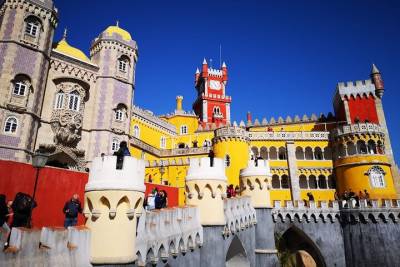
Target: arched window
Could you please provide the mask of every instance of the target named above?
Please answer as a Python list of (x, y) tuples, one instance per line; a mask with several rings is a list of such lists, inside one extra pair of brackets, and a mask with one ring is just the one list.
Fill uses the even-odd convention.
[(203, 146), (204, 147), (211, 147), (211, 141), (206, 139), (205, 141), (204, 139)]
[(30, 79), (28, 76), (21, 74), (20, 74), (16, 76), (15, 77), (12, 84), (12, 94), (18, 96), (25, 96), (30, 86)]
[(160, 139), (160, 147), (164, 149), (166, 148), (166, 137), (162, 136)]
[(29, 16), (25, 21), (25, 34), (27, 34), (31, 36), (36, 37), (38, 36), (41, 28), (41, 24), (39, 19), (33, 16)]
[(79, 93), (76, 91), (74, 91), (70, 93), (69, 92), (68, 109), (75, 111), (79, 111), (80, 99)]
[(216, 106), (214, 106), (213, 111), (214, 114), (220, 114), (221, 112), (220, 111), (220, 107)]
[(287, 175), (282, 175), (281, 180), (281, 188), (284, 189), (288, 189), (289, 187), (289, 180)]
[(385, 186), (385, 181), (384, 177), (386, 173), (384, 171), (381, 167), (377, 166), (373, 166), (368, 170), (367, 174), (369, 177), (371, 186), (377, 188), (384, 188)]
[(357, 154), (356, 147), (353, 142), (347, 142), (347, 153), (350, 157), (350, 155), (354, 155)]
[(286, 160), (286, 158), (287, 160), (286, 151), (285, 147), (280, 147), (278, 152), (279, 154), (278, 153), (279, 160)]
[(343, 144), (339, 144), (338, 149), (338, 157), (341, 158), (346, 156), (346, 149), (344, 145)]
[(231, 162), (230, 161), (230, 157), (231, 156), (227, 155), (225, 157), (225, 166), (228, 167), (229, 167)]
[(323, 156), (322, 149), (319, 147), (315, 147), (314, 150), (314, 158), (317, 160), (323, 160)]
[(310, 175), (309, 178), (309, 188), (312, 189), (316, 189), (317, 187), (317, 183), (316, 176), (312, 175)]
[(133, 134), (134, 137), (136, 138), (140, 138), (140, 129), (138, 125), (134, 125)]
[(186, 125), (182, 125), (180, 128), (180, 134), (187, 134), (188, 132), (187, 126)]
[(385, 151), (384, 146), (380, 140), (377, 142), (377, 152), (378, 154), (382, 154), (386, 153), (383, 151)]
[(325, 147), (324, 150), (324, 159), (327, 160), (331, 160), (332, 158), (332, 151), (330, 147)]
[(268, 159), (268, 149), (265, 147), (261, 147), (260, 151), (260, 155), (262, 159)]
[(300, 175), (299, 178), (299, 185), (301, 189), (307, 189), (308, 187), (307, 177), (304, 175)]
[(336, 187), (336, 182), (333, 176), (331, 175), (329, 175), (328, 178), (328, 187), (331, 189), (335, 189)]
[(323, 175), (319, 175), (318, 180), (318, 185), (320, 189), (325, 189), (327, 188), (327, 184), (326, 177)]
[(367, 154), (367, 147), (365, 141), (361, 140), (358, 140), (357, 143), (357, 150), (358, 154)]
[(275, 147), (271, 147), (269, 152), (269, 156), (271, 160), (276, 160), (277, 158), (277, 149)]
[(55, 97), (54, 109), (63, 109), (64, 107), (64, 93), (61, 91), (57, 93)]
[(117, 138), (113, 138), (112, 141), (111, 145), (111, 149), (113, 152), (118, 151), (120, 142), (119, 141)]
[(278, 175), (274, 174), (272, 177), (272, 183), (271, 181), (272, 187), (272, 188), (277, 189), (281, 188), (280, 187), (280, 180)]
[(295, 156), (296, 154), (296, 159), (300, 160), (304, 160), (304, 153), (302, 147), (298, 147), (300, 146), (296, 147)]
[(308, 160), (312, 160), (314, 159), (313, 154), (312, 148), (310, 147), (306, 147), (305, 150), (305, 159)]
[(4, 127), (4, 133), (16, 133), (18, 125), (18, 121), (16, 117), (11, 116), (6, 119)]
[(129, 62), (130, 64), (129, 58), (125, 55), (121, 56), (118, 60), (118, 70), (121, 72), (125, 73), (129, 72)]
[(255, 159), (256, 158), (257, 158), (259, 154), (258, 152), (258, 148), (254, 146), (251, 148), (252, 153)]
[(368, 143), (368, 153), (371, 154), (376, 154), (377, 152), (376, 144), (375, 144), (374, 140), (369, 140)]
[(123, 110), (119, 109), (117, 109), (115, 113), (115, 119), (118, 121), (123, 121), (124, 119), (124, 114)]

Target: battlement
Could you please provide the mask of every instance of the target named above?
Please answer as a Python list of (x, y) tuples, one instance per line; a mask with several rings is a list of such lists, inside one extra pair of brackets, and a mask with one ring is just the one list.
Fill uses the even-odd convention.
[(251, 204), (251, 198), (246, 196), (241, 196), (243, 197), (229, 198), (224, 199), (224, 212), (226, 223), (223, 234), (225, 236), (229, 236), (230, 234), (234, 234), (247, 228), (251, 227), (257, 223), (256, 212), (254, 208)]
[(381, 126), (376, 124), (370, 123), (355, 123), (357, 124), (346, 125), (342, 125), (337, 127), (332, 130), (332, 138), (339, 137), (344, 135), (365, 134), (376, 134), (384, 136), (384, 131)]
[(85, 191), (102, 190), (132, 190), (144, 192), (145, 188), (144, 181), (145, 161), (130, 157), (124, 157), (122, 169), (116, 169), (117, 160), (117, 156), (104, 156), (94, 158), (89, 176), (88, 183), (86, 184)]
[(155, 264), (160, 260), (164, 261), (171, 257), (177, 257), (180, 253), (184, 254), (198, 247), (200, 248), (203, 243), (203, 231), (199, 217), (199, 211), (196, 207), (187, 207), (167, 209), (163, 209), (159, 211), (145, 212), (140, 217), (137, 230), (138, 234), (137, 239), (137, 262), (139, 266), (145, 266), (146, 263)]
[(259, 159), (261, 160), (257, 160), (257, 166), (255, 160), (249, 160), (246, 168), (240, 170), (240, 177), (253, 176), (271, 176), (270, 168), (269, 163), (267, 160), (263, 160)]
[(222, 140), (229, 140), (236, 139), (240, 140), (245, 141), (247, 142), (249, 139), (246, 130), (240, 127), (234, 126), (226, 126), (215, 130), (215, 136), (213, 140), (215, 141)]
[(223, 159), (219, 158), (214, 158), (213, 166), (211, 166), (210, 158), (206, 157), (201, 158), (194, 158), (190, 159), (190, 162), (186, 178), (186, 181), (197, 180), (217, 180), (226, 181), (227, 179), (225, 173), (225, 163)]
[(231, 96), (226, 95), (212, 94), (206, 93), (202, 93), (202, 97), (204, 98), (215, 99), (222, 100), (226, 100), (226, 102), (231, 102), (232, 100)]
[(343, 82), (339, 82), (336, 89), (337, 93), (341, 95), (342, 97), (343, 95), (352, 96), (361, 95), (365, 93), (368, 94), (370, 93), (375, 94), (375, 86), (370, 79), (366, 80), (358, 80), (354, 82), (353, 81), (349, 81), (345, 83)]
[(222, 70), (210, 68), (208, 68), (208, 75), (210, 76), (222, 78), (223, 76), (223, 74)]

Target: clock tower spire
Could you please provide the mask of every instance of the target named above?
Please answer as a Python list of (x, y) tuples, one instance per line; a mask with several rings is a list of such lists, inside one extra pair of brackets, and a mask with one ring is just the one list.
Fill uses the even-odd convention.
[(197, 68), (195, 76), (195, 87), (197, 91), (197, 98), (193, 104), (193, 109), (199, 118), (201, 123), (203, 126), (214, 123), (218, 126), (226, 125), (230, 123), (230, 109), (231, 97), (226, 95), (226, 87), (228, 79), (228, 71), (226, 63), (224, 61), (220, 69), (214, 69), (209, 66), (205, 58), (202, 65), (201, 72)]

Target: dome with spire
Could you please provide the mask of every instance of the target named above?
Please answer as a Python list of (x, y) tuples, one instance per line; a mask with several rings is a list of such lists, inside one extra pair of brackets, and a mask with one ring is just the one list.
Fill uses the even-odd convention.
[(110, 36), (112, 36), (114, 33), (120, 36), (123, 40), (127, 41), (131, 41), (132, 39), (130, 33), (123, 29), (119, 27), (119, 25), (118, 20), (115, 26), (110, 26), (103, 32)]
[(57, 52), (82, 61), (90, 63), (90, 59), (85, 55), (85, 53), (78, 49), (68, 44), (67, 39), (66, 41), (67, 36), (67, 32), (65, 28), (63, 37), (59, 42), (53, 45), (53, 49)]

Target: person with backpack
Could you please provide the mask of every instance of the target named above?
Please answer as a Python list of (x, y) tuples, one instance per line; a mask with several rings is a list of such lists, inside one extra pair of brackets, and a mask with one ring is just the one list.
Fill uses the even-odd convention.
[(82, 213), (82, 209), (78, 194), (74, 194), (72, 198), (68, 201), (66, 202), (64, 206), (63, 211), (65, 215), (64, 227), (67, 228), (71, 226), (75, 226), (77, 224), (78, 214)]

